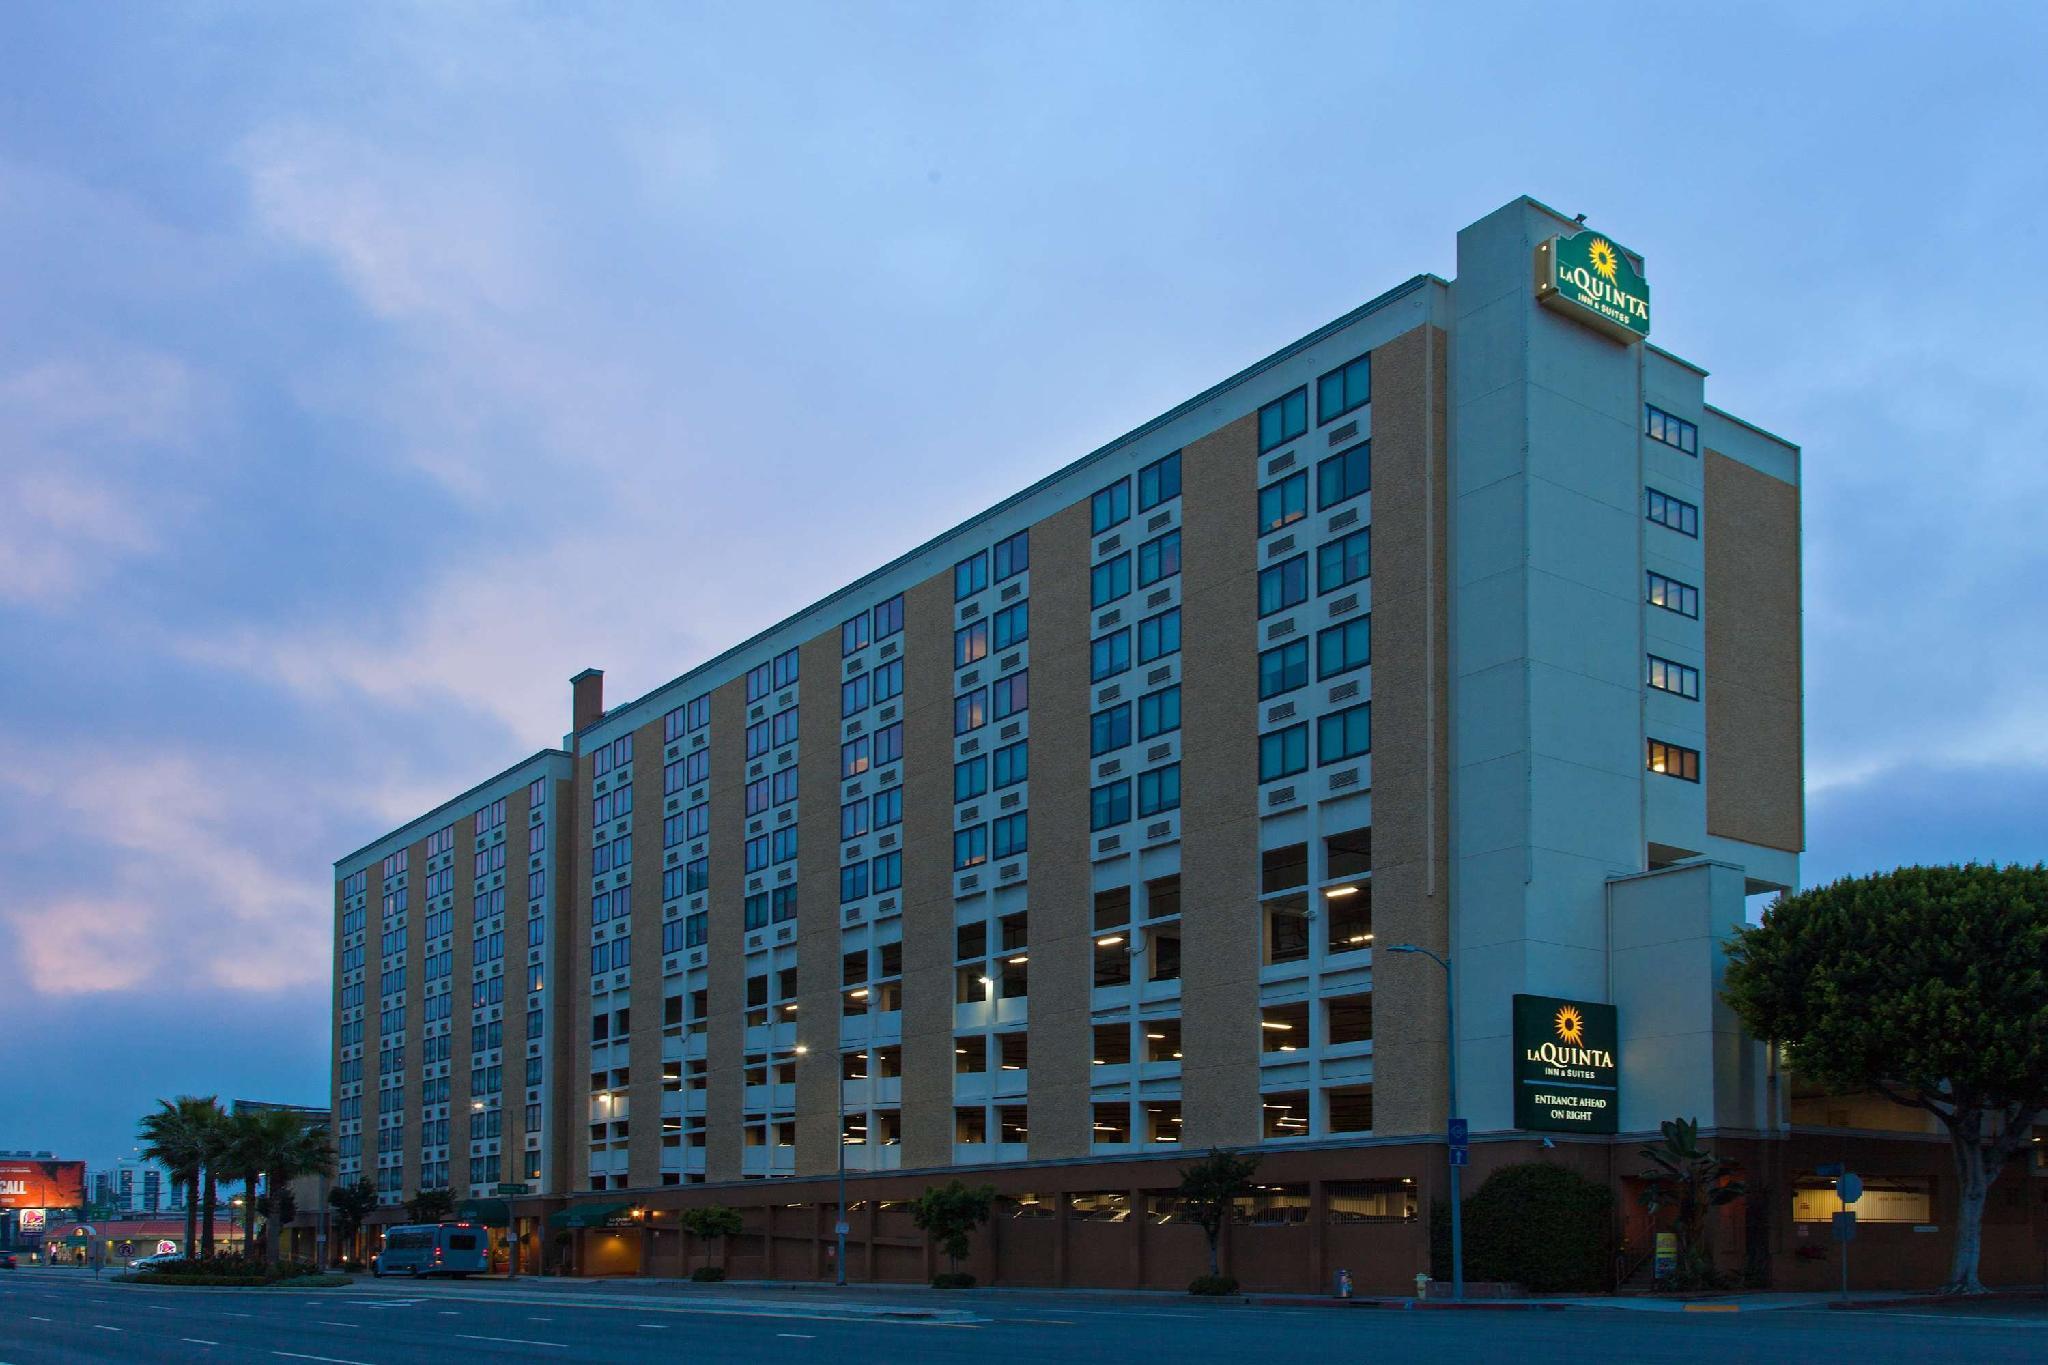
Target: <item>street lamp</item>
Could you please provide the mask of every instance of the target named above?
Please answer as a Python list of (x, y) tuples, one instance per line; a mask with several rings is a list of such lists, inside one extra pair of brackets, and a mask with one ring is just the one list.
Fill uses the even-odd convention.
[[(1457, 1037), (1455, 1027), (1455, 980), (1452, 965), (1448, 958), (1417, 944), (1390, 945), (1389, 952), (1404, 954), (1421, 954), (1436, 962), (1445, 971), (1447, 1043), (1448, 1093), (1447, 1125), (1454, 1125), (1458, 1116), (1457, 1073), (1456, 1069)], [(1462, 1246), (1461, 1170), (1453, 1150), (1449, 1152), (1451, 1248), (1454, 1300), (1464, 1299), (1464, 1271)]]

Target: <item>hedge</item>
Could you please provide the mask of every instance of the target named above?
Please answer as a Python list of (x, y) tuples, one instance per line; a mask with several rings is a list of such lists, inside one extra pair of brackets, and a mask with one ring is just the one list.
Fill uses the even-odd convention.
[[(1613, 1197), (1609, 1188), (1562, 1166), (1532, 1161), (1498, 1169), (1477, 1193), (1464, 1200), (1463, 1234), (1466, 1280), (1519, 1283), (1534, 1293), (1605, 1292), (1611, 1288)], [(1441, 1281), (1451, 1279), (1448, 1205), (1440, 1201), (1432, 1207), (1432, 1274)]]

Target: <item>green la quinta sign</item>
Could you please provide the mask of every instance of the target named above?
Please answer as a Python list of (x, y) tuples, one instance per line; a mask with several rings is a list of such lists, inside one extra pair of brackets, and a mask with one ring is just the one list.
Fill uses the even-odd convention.
[(1536, 247), (1535, 280), (1538, 301), (1625, 344), (1647, 337), (1650, 329), (1650, 288), (1627, 252), (1603, 235), (1586, 229), (1570, 236), (1555, 236)]
[(1514, 1098), (1515, 1126), (1523, 1130), (1614, 1134), (1618, 1125), (1618, 1011), (1610, 1004), (1519, 994), (1513, 996)]

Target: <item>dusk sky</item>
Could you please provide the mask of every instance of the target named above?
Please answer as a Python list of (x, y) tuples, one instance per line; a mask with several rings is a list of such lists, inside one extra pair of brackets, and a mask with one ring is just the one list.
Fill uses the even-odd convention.
[(326, 1102), (333, 860), (563, 734), (572, 672), (601, 666), (614, 703), (647, 690), (1419, 271), (1452, 275), (1455, 230), (1523, 192), (1589, 219), (1647, 257), (1659, 344), (1710, 369), (1709, 399), (1804, 446), (1809, 882), (1921, 860), (2039, 860), (2048, 823), (2048, 395), (2046, 12), (2037, 6), (1686, 6), (1380, 7), (1360, 4), (412, 5), (18, 3), (0, 15), (0, 1145), (100, 1161), (125, 1152), (154, 1097), (185, 1092)]

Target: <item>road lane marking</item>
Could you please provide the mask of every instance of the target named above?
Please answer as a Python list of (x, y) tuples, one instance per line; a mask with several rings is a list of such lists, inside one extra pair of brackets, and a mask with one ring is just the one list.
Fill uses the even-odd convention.
[(52, 1319), (45, 1317), (30, 1315), (29, 1321), (50, 1322)]
[(815, 1339), (814, 1334), (784, 1333), (776, 1333), (779, 1338), (798, 1339)]
[(123, 1332), (125, 1329), (118, 1327), (102, 1324), (94, 1324), (95, 1329), (112, 1332)]
[(460, 1316), (456, 1310), (438, 1310), (438, 1315), (445, 1316)]
[(323, 1356), (277, 1350), (273, 1350), (271, 1354), (284, 1357), (320, 1362), (324, 1362), (328, 1365), (367, 1365), (366, 1362), (355, 1361)]
[(216, 1341), (207, 1339), (189, 1338), (181, 1338), (183, 1342), (194, 1344), (200, 1344), (214, 1346), (220, 1344)]
[(636, 1324), (642, 1328), (657, 1330), (667, 1330), (667, 1324), (643, 1323)]
[(352, 1327), (354, 1324), (346, 1322), (329, 1320), (312, 1320), (318, 1325), (324, 1325), (340, 1327)]
[(488, 1341), (509, 1344), (518, 1344), (561, 1348), (566, 1349), (566, 1344), (539, 1340), (507, 1338), (474, 1334), (458, 1334), (465, 1339)]

